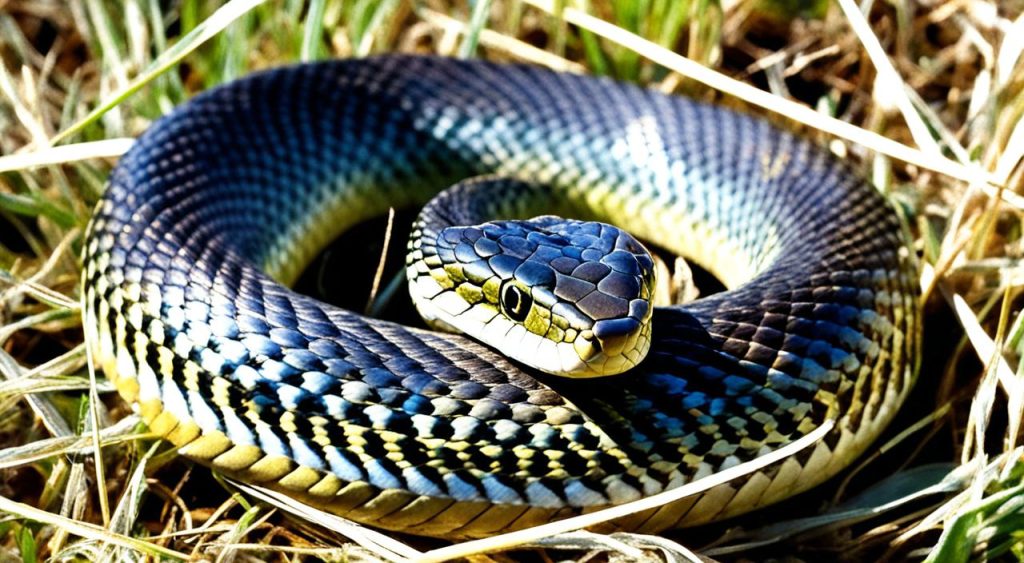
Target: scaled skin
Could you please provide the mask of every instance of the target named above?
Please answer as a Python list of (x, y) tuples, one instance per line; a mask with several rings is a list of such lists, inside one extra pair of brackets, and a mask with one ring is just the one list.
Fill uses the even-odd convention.
[[(155, 431), (168, 436), (184, 454), (237, 478), (266, 485), (360, 522), (405, 532), (454, 538), (492, 535), (643, 498), (764, 455), (834, 420), (827, 437), (776, 465), (692, 497), (609, 524), (619, 529), (649, 533), (728, 517), (776, 502), (833, 476), (868, 447), (895, 413), (915, 378), (920, 339), (919, 283), (897, 216), (879, 193), (826, 151), (752, 117), (612, 81), (478, 61), (392, 56), (297, 66), (257, 74), (200, 95), (153, 125), (117, 163), (83, 243), (83, 323), (94, 360)], [(480, 174), (503, 174), (550, 186), (569, 198), (572, 209), (551, 212), (618, 224), (644, 240), (686, 256), (722, 278), (729, 291), (653, 313), (652, 343), (646, 359), (625, 375), (582, 380), (542, 375), (466, 337), (405, 327), (324, 304), (285, 288), (316, 250), (342, 230), (396, 207), (422, 205), (443, 188)]]

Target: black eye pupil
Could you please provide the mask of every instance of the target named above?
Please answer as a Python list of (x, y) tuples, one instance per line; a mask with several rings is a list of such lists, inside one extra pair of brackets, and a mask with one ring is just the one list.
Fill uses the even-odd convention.
[(530, 309), (531, 303), (531, 298), (518, 287), (511, 284), (507, 284), (502, 293), (502, 304), (507, 316), (516, 321), (521, 321), (525, 319)]
[(511, 285), (506, 292), (506, 296), (505, 303), (507, 309), (514, 310), (518, 308), (520, 300), (520, 294), (519, 289)]

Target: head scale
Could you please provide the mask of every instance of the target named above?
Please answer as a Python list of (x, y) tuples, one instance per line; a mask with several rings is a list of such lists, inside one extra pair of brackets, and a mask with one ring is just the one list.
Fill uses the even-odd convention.
[(474, 226), (450, 226), (425, 235), (410, 256), (408, 273), (412, 295), (422, 316), (432, 325), (467, 333), (518, 361), (549, 373), (573, 377), (591, 377), (618, 374), (636, 365), (646, 354), (650, 345), (652, 308), (650, 301), (655, 282), (654, 263), (648, 251), (633, 236), (611, 225), (545, 216), (523, 221), (494, 221)]

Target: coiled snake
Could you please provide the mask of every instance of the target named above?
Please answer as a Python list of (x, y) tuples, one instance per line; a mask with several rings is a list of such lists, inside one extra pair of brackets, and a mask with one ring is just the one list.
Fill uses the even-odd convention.
[[(915, 379), (920, 327), (916, 272), (896, 215), (883, 196), (825, 151), (749, 116), (620, 83), (520, 66), (407, 55), (301, 65), (255, 74), (198, 96), (151, 126), (114, 170), (87, 234), (83, 285), (86, 337), (97, 363), (155, 431), (166, 435), (184, 454), (236, 477), (272, 487), (361, 522), (425, 535), (472, 537), (516, 529), (663, 491), (771, 451), (832, 419), (836, 428), (815, 446), (738, 482), (615, 522), (618, 528), (650, 532), (739, 514), (809, 488), (834, 474), (862, 451), (890, 420)], [(583, 299), (594, 294), (599, 317), (624, 304), (636, 322), (652, 316), (647, 358), (621, 375), (580, 380), (542, 373), (463, 336), (406, 327), (332, 307), (285, 288), (317, 250), (346, 228), (393, 208), (421, 205), (446, 186), (483, 174), (509, 179), (472, 182), (502, 212), (515, 214), (520, 191), (540, 187), (568, 201), (560, 208), (627, 229), (639, 238), (691, 258), (721, 278), (729, 290), (691, 303), (648, 311), (619, 292), (647, 288), (646, 263), (635, 240), (591, 226), (583, 241), (636, 259), (589, 266), (591, 286), (574, 286), (560, 305), (523, 282), (560, 280), (587, 259), (554, 243), (545, 217), (517, 232), (512, 250), (491, 247), (506, 231), (416, 227), (427, 242), (410, 256), (410, 277), (436, 281), (424, 284), (512, 322), (543, 306), (541, 340), (568, 340), (587, 331)], [(483, 265), (499, 278), (485, 291), (459, 287), (475, 281)], [(603, 350), (642, 348), (611, 337), (594, 345)], [(475, 266), (440, 264), (468, 248)], [(538, 343), (529, 349), (540, 364), (550, 354)], [(540, 264), (526, 272), (520, 265), (558, 258), (560, 266)], [(520, 261), (498, 265), (494, 252)]]

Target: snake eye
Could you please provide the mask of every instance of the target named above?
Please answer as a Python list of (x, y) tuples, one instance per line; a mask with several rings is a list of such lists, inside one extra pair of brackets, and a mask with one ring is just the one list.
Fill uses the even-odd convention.
[(502, 290), (500, 299), (502, 307), (506, 315), (514, 321), (521, 322), (525, 319), (532, 305), (532, 297), (527, 293), (512, 283), (506, 283)]

